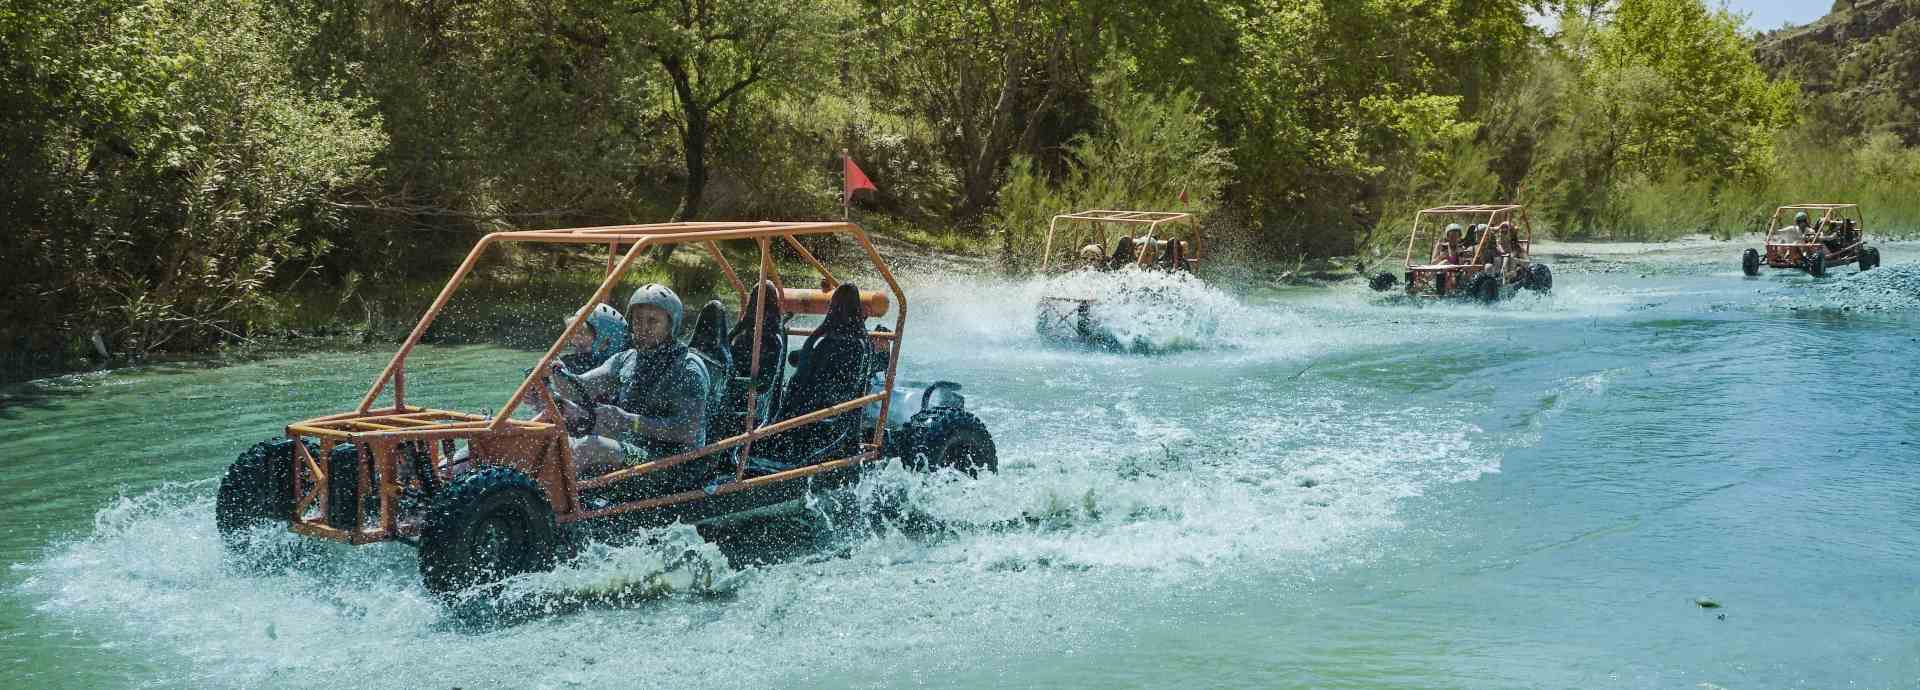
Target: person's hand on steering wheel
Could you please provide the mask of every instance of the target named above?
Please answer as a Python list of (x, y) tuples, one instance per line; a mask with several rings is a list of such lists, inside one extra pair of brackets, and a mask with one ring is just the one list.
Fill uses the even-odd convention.
[(591, 410), (560, 395), (555, 390), (554, 379), (558, 378), (572, 382), (578, 392), (578, 381), (574, 380), (561, 362), (553, 361), (547, 375), (541, 377), (541, 385), (529, 394), (542, 399), (535, 401), (544, 407), (546, 399), (550, 399), (563, 418), (564, 426), (570, 436), (583, 436), (592, 432), (594, 421)]

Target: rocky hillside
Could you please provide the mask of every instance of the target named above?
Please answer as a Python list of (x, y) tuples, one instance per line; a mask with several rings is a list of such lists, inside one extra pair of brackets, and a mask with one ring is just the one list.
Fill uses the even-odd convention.
[(1774, 76), (1788, 76), (1800, 82), (1811, 102), (1807, 113), (1848, 134), (1887, 130), (1897, 131), (1910, 145), (1920, 144), (1920, 0), (1837, 0), (1830, 14), (1809, 25), (1762, 33), (1756, 38), (1755, 59)]

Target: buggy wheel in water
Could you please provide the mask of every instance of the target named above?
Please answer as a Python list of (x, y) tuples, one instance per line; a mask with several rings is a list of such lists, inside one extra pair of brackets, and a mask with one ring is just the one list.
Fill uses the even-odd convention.
[(1748, 276), (1756, 276), (1759, 274), (1760, 262), (1760, 257), (1758, 251), (1749, 247), (1742, 253), (1741, 265), (1743, 273)]
[(1824, 251), (1816, 250), (1806, 259), (1805, 270), (1811, 275), (1815, 277), (1824, 277), (1826, 270), (1826, 255)]
[[(292, 478), (294, 440), (281, 438), (259, 443), (239, 455), (226, 471), (216, 494), (215, 522), (224, 544), (230, 551), (244, 555), (254, 551), (258, 545), (253, 543), (252, 532), (258, 527), (277, 521), (286, 522), (291, 520), (294, 501)], [(317, 452), (309, 445), (309, 452)]]
[(558, 537), (555, 516), (542, 491), (533, 480), (515, 469), (499, 467), (482, 467), (453, 481), (434, 497), (420, 536), (420, 570), (426, 590), (445, 597), (470, 588), (493, 584), (512, 576), (551, 568)]
[(1468, 295), (1478, 301), (1485, 303), (1492, 303), (1498, 300), (1500, 296), (1500, 279), (1496, 276), (1490, 274), (1482, 273), (1475, 276), (1470, 283)]
[(982, 472), (997, 472), (997, 449), (984, 423), (971, 413), (963, 409), (948, 407), (936, 407), (917, 412), (906, 425), (909, 440), (903, 459), (908, 466), (927, 471), (948, 467), (976, 476)]
[(1523, 283), (1523, 287), (1543, 293), (1552, 291), (1553, 279), (1551, 270), (1547, 265), (1535, 263), (1528, 267), (1528, 279)]
[(1385, 291), (1391, 289), (1395, 283), (1395, 278), (1391, 273), (1382, 272), (1377, 274), (1370, 279), (1370, 287), (1375, 291)]

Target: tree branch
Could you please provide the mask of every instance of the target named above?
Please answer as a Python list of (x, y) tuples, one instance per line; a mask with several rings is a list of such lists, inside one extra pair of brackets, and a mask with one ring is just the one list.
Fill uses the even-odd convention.
[(710, 110), (736, 95), (745, 88), (758, 81), (762, 77), (760, 66), (756, 64), (751, 68), (747, 77), (732, 85), (702, 106), (702, 110)]
[(476, 213), (440, 207), (420, 206), (388, 206), (369, 204), (351, 204), (327, 201), (322, 203), (327, 206), (345, 210), (368, 211), (406, 215), (448, 217), (475, 219), (493, 219), (561, 216), (579, 213), (581, 209), (570, 208), (520, 212), (492, 213)]

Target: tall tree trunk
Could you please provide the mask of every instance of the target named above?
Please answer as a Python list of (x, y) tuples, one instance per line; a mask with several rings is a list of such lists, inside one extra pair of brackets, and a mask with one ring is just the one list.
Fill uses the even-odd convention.
[(682, 197), (674, 215), (674, 221), (687, 221), (696, 218), (700, 212), (707, 174), (705, 152), (708, 135), (708, 110), (695, 93), (689, 75), (678, 57), (662, 58), (662, 65), (672, 79), (677, 99), (682, 108), (685, 121), (682, 130), (683, 147), (687, 174)]
[(704, 189), (707, 179), (707, 170), (705, 158), (705, 148), (708, 136), (708, 112), (696, 106), (685, 108), (686, 123), (683, 133), (683, 147), (685, 152), (687, 176), (681, 201), (674, 215), (675, 221), (687, 221), (695, 219), (701, 211)]
[(991, 202), (994, 191), (994, 178), (1006, 156), (1014, 120), (1017, 114), (1028, 49), (1019, 22), (1030, 10), (1029, 3), (1017, 3), (1011, 19), (1012, 26), (1003, 25), (998, 15), (989, 10), (990, 22), (994, 35), (1002, 37), (1002, 66), (997, 97), (987, 127), (975, 149), (968, 152), (971, 156), (963, 173), (963, 197), (959, 215), (969, 218), (978, 217)]

